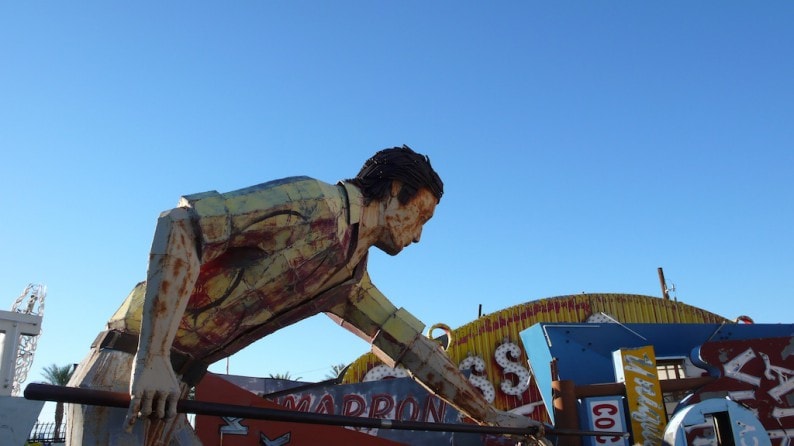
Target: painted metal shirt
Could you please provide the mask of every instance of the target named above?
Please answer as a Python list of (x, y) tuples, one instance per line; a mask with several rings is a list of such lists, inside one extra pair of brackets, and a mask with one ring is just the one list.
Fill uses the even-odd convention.
[[(266, 183), (224, 194), (210, 192), (183, 197), (179, 205), (193, 211), (201, 236), (197, 248), (201, 261), (200, 273), (181, 321), (173, 348), (196, 358), (214, 359), (230, 355), (281, 326), (263, 330), (269, 322), (279, 325), (292, 323), (322, 311), (321, 305), (306, 305), (324, 292), (324, 303), (332, 305), (348, 297), (351, 287), (337, 285), (352, 278), (356, 265), (348, 265), (348, 256), (355, 247), (355, 226), (349, 223), (347, 193), (344, 185), (331, 185), (306, 177), (295, 177)], [(142, 282), (136, 286), (110, 321), (109, 328), (138, 333), (146, 284)], [(357, 287), (372, 287), (367, 274), (358, 274)], [(363, 270), (365, 259), (358, 268)]]

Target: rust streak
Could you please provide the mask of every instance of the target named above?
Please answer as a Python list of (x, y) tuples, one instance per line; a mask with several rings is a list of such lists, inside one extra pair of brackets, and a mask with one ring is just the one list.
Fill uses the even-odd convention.
[(161, 283), (160, 288), (163, 294), (168, 294), (171, 288), (171, 284), (170, 281), (166, 280), (163, 280)]

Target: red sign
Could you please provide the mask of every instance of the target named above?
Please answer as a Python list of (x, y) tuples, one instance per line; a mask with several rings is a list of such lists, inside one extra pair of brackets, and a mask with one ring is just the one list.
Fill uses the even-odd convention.
[(774, 445), (787, 445), (794, 434), (794, 337), (766, 338), (747, 340), (707, 342), (700, 347), (699, 358), (712, 368), (712, 374), (720, 375), (719, 379), (699, 389), (687, 403), (692, 404), (711, 398), (729, 398), (751, 409), (762, 423)]
[[(283, 422), (197, 415), (196, 420), (196, 432), (204, 445), (219, 444), (226, 446), (259, 446), (263, 444), (339, 444), (383, 446), (396, 446), (401, 444), (342, 427), (313, 424)], [(213, 374), (207, 374), (196, 389), (196, 400), (279, 409), (285, 408), (245, 390)]]

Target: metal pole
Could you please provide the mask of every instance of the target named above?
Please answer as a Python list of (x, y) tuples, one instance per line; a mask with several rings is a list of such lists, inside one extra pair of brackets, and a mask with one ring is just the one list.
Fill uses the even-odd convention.
[(668, 300), (670, 299), (664, 276), (663, 270), (660, 266), (657, 269), (660, 282), (662, 291), (662, 295), (664, 300)]
[[(455, 432), (519, 436), (536, 435), (539, 431), (538, 427), (516, 428), (467, 424), (435, 423), (370, 418), (299, 412), (287, 410), (190, 400), (180, 400), (177, 405), (177, 412), (222, 417), (235, 417), (286, 422), (358, 427), (409, 430)], [(126, 393), (33, 383), (27, 386), (24, 392), (25, 398), (32, 400), (55, 401), (68, 403), (123, 408), (129, 408), (130, 395)], [(602, 435), (628, 436), (626, 432), (576, 431), (547, 429), (546, 433), (557, 435), (597, 436)]]
[[(533, 435), (538, 432), (538, 428), (512, 428), (466, 424), (449, 424), (418, 422), (310, 413), (268, 408), (189, 400), (180, 400), (177, 405), (177, 412), (223, 417), (230, 417), (300, 423), (322, 424), (340, 426), (410, 430), (440, 431), (518, 435)], [(59, 401), (69, 403), (125, 408), (129, 408), (130, 396), (126, 393), (41, 384), (29, 384), (24, 391), (25, 398), (36, 400)]]

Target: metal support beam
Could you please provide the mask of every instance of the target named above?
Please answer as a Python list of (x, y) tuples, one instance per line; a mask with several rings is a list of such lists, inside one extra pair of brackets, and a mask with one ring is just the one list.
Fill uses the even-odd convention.
[[(556, 421), (555, 425), (558, 429), (575, 430), (579, 428), (578, 408), (574, 382), (569, 380), (552, 381), (552, 388), (554, 392), (554, 398), (553, 403)], [(572, 437), (561, 438), (558, 442), (558, 446), (580, 446), (581, 442), (578, 438)]]

